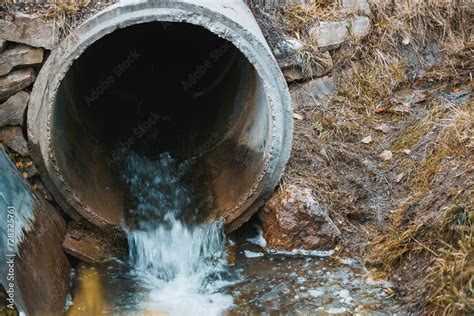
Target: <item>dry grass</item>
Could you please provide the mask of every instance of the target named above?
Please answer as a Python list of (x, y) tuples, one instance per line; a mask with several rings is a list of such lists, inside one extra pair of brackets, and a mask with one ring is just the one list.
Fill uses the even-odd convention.
[(57, 28), (58, 35), (62, 38), (70, 34), (74, 34), (74, 29), (87, 18), (107, 6), (117, 2), (117, 0), (104, 0), (100, 1), (96, 0), (46, 0), (39, 4), (34, 4), (26, 2), (20, 2), (13, 0), (0, 0), (0, 18), (4, 15), (12, 15), (18, 11), (37, 15), (41, 18), (47, 20), (52, 20)]
[(392, 95), (395, 90), (399, 89), (402, 84), (406, 82), (406, 77), (403, 63), (399, 58), (380, 51), (374, 51), (374, 53), (363, 60), (353, 64), (351, 70), (344, 73), (344, 77), (340, 78), (338, 94), (335, 96), (339, 102), (348, 103), (350, 107), (359, 111), (359, 113), (369, 117), (373, 114), (375, 109), (384, 105), (388, 98)]
[(414, 0), (388, 1), (389, 0), (372, 0), (371, 7), (374, 17), (375, 25), (381, 33), (383, 40), (379, 42), (379, 46), (384, 47), (390, 45), (395, 48), (399, 47), (400, 39), (405, 39), (411, 45), (417, 48), (434, 41), (441, 44), (448, 54), (457, 52), (461, 50), (469, 39), (471, 25), (465, 21), (472, 21), (473, 8), (471, 0), (444, 0), (436, 1)]
[(108, 0), (100, 2), (89, 0), (48, 0), (47, 4), (41, 12), (41, 15), (49, 19), (53, 19), (58, 30), (60, 37), (64, 37), (70, 34), (74, 34), (74, 30), (83, 20), (107, 6), (116, 2), (116, 0)]
[(398, 229), (392, 228), (389, 232), (387, 238), (380, 241), (382, 246), (376, 247), (376, 251), (374, 251), (374, 256), (371, 261), (378, 262), (382, 257), (383, 264), (386, 266), (394, 266), (400, 263), (400, 262), (404, 256), (416, 254), (429, 248), (421, 243), (418, 239), (431, 228), (427, 225), (427, 221), (423, 221), (420, 223), (413, 223), (400, 233)]
[(438, 240), (443, 246), (437, 259), (436, 264), (427, 278), (433, 287), (436, 289), (431, 296), (430, 301), (434, 310), (445, 315), (462, 315), (469, 314), (474, 312), (474, 226), (472, 225), (474, 221), (474, 210), (468, 210), (465, 206), (455, 205), (444, 210), (445, 215), (441, 223), (444, 239)]
[[(430, 290), (429, 308), (448, 315), (474, 312), (473, 229), (472, 223), (474, 187), (472, 181), (474, 154), (474, 105), (472, 101), (460, 107), (448, 107), (442, 110), (436, 105), (424, 120), (413, 125), (408, 133), (426, 136), (430, 134), (430, 139), (418, 140), (412, 146), (417, 150), (425, 149), (425, 158), (414, 165), (414, 171), (409, 184), (410, 196), (398, 209), (393, 212), (391, 228), (385, 238), (376, 241), (372, 259), (382, 258), (383, 265), (388, 269), (396, 269), (402, 262), (411, 262), (415, 256), (423, 252), (425, 256), (420, 266), (428, 266), (432, 260), (436, 260), (436, 265), (424, 280), (418, 284), (419, 288), (425, 287)], [(400, 148), (408, 145), (401, 145), (397, 143)], [(464, 172), (453, 172), (458, 169)]]

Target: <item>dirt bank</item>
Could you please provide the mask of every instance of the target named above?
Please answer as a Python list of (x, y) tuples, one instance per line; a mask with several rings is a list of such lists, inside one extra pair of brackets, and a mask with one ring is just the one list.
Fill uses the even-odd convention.
[[(335, 65), (331, 75), (336, 88), (323, 100), (315, 97), (311, 83), (301, 80), (290, 83), (294, 103), (295, 121), (295, 140), (291, 159), (282, 187), (290, 184), (311, 188), (318, 200), (342, 231), (341, 251), (365, 258), (367, 265), (379, 273), (380, 278), (389, 279), (398, 286), (392, 290), (409, 312), (443, 312), (447, 314), (472, 313), (474, 309), (473, 274), (474, 259), (473, 248), (473, 117), (472, 84), (473, 60), (472, 5), (465, 1), (427, 3), (370, 1), (372, 28), (366, 40), (351, 39), (330, 52)], [(321, 19), (330, 21), (344, 18), (337, 3), (333, 2), (328, 5), (317, 3), (309, 6), (287, 5), (273, 12), (280, 23), (268, 28), (268, 34), (280, 39), (282, 33), (299, 39), (305, 44), (304, 53), (312, 52), (313, 62), (317, 64), (318, 43), (313, 42), (309, 25)], [(262, 25), (269, 25), (266, 12), (261, 17)]]

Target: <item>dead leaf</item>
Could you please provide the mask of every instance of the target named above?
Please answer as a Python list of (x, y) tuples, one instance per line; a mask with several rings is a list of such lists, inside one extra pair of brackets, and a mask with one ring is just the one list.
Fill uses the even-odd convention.
[(293, 118), (297, 119), (298, 120), (303, 120), (304, 117), (300, 114), (296, 113), (293, 113)]
[(369, 136), (366, 137), (361, 140), (362, 143), (367, 144), (371, 143), (372, 142), (372, 138), (370, 134)]
[(411, 101), (414, 103), (419, 103), (427, 100), (427, 95), (426, 91), (422, 90), (414, 90), (412, 94)]
[(27, 172), (23, 172), (22, 175), (24, 179), (27, 179), (28, 177), (28, 173)]
[(392, 106), (382, 106), (384, 107), (377, 108), (375, 109), (375, 113), (381, 113), (386, 112), (391, 109)]
[(391, 130), (390, 126), (385, 123), (383, 123), (379, 125), (374, 128), (375, 129), (381, 131), (386, 134), (391, 131)]
[(386, 150), (382, 152), (379, 156), (383, 161), (387, 161), (392, 159), (393, 155), (391, 151), (390, 150)]
[(404, 103), (404, 104), (396, 106), (395, 106), (392, 108), (395, 112), (410, 113), (411, 109), (411, 107), (409, 103)]
[(403, 178), (404, 177), (404, 173), (401, 173), (397, 175), (395, 181), (397, 183), (399, 183)]

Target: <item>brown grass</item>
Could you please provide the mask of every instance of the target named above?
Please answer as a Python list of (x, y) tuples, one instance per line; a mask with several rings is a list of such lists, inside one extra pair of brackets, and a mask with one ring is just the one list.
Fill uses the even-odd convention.
[(466, 315), (474, 312), (474, 227), (472, 224), (474, 221), (473, 210), (469, 211), (462, 206), (456, 205), (445, 210), (446, 215), (442, 223), (445, 234), (446, 240), (438, 240), (444, 246), (440, 251), (440, 256), (436, 259), (436, 264), (429, 275), (428, 280), (436, 289), (429, 299), (434, 310), (445, 315)]
[(17, 11), (18, 11), (39, 16), (39, 18), (53, 21), (57, 29), (58, 34), (62, 38), (70, 34), (74, 34), (75, 28), (82, 23), (85, 19), (109, 5), (114, 4), (118, 0), (104, 0), (100, 1), (96, 0), (47, 0), (38, 4), (34, 4), (26, 2), (22, 3), (12, 0), (0, 0), (0, 18), (6, 15), (12, 15)]
[(417, 48), (433, 41), (439, 42), (448, 54), (457, 52), (461, 50), (469, 39), (471, 25), (465, 22), (472, 20), (473, 9), (471, 0), (444, 0), (436, 1), (414, 0), (389, 1), (387, 0), (372, 0), (371, 7), (374, 17), (375, 25), (383, 37), (378, 46), (383, 47), (390, 45), (397, 49), (401, 38), (409, 40), (409, 44)]

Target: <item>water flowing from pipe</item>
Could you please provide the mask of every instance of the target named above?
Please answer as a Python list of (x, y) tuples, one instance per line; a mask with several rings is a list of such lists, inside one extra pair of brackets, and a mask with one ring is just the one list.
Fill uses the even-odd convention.
[(205, 219), (205, 208), (213, 200), (196, 189), (196, 182), (191, 173), (191, 165), (187, 162), (177, 162), (167, 152), (154, 161), (129, 152), (125, 157), (124, 179), (130, 194), (130, 209), (127, 218), (127, 230), (129, 249), (129, 259), (136, 275), (150, 288), (150, 297), (146, 304), (157, 307), (172, 314), (188, 315), (217, 315), (232, 305), (231, 295), (221, 294), (223, 287), (230, 284), (225, 247), (225, 236), (222, 222), (212, 222)]

